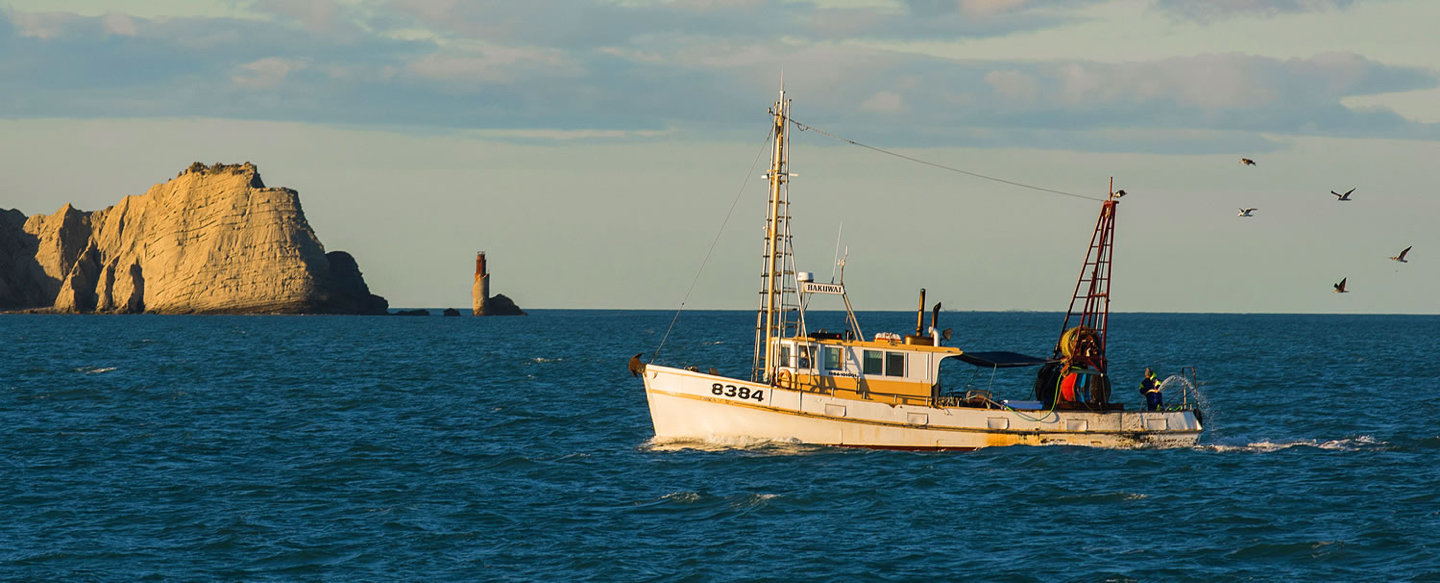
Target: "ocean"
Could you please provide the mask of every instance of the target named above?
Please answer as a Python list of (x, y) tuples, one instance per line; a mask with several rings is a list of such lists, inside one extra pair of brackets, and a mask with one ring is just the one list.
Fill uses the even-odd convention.
[[(626, 371), (627, 358), (661, 348), (657, 362), (743, 375), (750, 365), (754, 312), (686, 311), (667, 334), (673, 312), (536, 310), (524, 318), (0, 315), (0, 515), (0, 579), (43, 581), (219, 580), (432, 581), (1440, 581), (1440, 316), (1112, 314), (1109, 347), (1115, 399), (1135, 407), (1144, 366), (1166, 375), (1196, 367), (1208, 428), (1193, 449), (1113, 450), (1055, 446), (995, 448), (966, 453), (892, 452), (765, 443), (744, 446), (655, 443), (641, 383)], [(1047, 353), (1060, 332), (1062, 314), (946, 312), (940, 317), (962, 349)], [(945, 384), (1026, 398), (1032, 372), (982, 370), (946, 363)], [(864, 333), (913, 331), (914, 313), (860, 313)], [(810, 328), (842, 328), (839, 314), (812, 314)]]

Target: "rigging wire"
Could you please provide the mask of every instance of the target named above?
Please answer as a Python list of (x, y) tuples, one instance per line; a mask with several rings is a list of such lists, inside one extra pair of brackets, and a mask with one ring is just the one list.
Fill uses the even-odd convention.
[(1031, 185), (982, 174), (924, 160), (896, 152), (869, 145), (847, 138), (833, 134), (821, 129), (791, 119), (790, 121), (801, 131), (812, 131), (832, 139), (917, 163), (978, 178), (1042, 192), (1102, 202), (1107, 199), (1087, 195), (1053, 189)]
[(719, 241), (750, 180), (759, 161), (766, 151), (766, 147), (774, 133), (772, 128), (767, 133), (760, 150), (754, 160), (726, 215), (684, 296), (659, 344), (650, 358), (649, 363), (654, 362), (667, 340), (697, 283), (703, 271)]

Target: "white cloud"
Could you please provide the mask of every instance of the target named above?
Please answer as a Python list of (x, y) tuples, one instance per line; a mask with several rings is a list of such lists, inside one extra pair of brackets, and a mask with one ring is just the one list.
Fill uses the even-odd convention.
[(1321, 12), (1347, 9), (1354, 0), (1152, 0), (1157, 9), (1179, 16), (1203, 21), (1251, 15), (1273, 16), (1289, 13)]
[(270, 89), (282, 84), (291, 73), (306, 68), (307, 64), (301, 61), (279, 58), (265, 58), (238, 66), (230, 78), (235, 84), (248, 89)]
[(1062, 104), (1073, 106), (1080, 106), (1112, 101), (1118, 93), (1112, 86), (1114, 80), (1097, 65), (1081, 63), (1071, 63), (1061, 66), (1056, 72), (1056, 78), (1059, 82), (1059, 91), (1057, 96)]
[(406, 64), (405, 70), (414, 76), (441, 81), (465, 84), (484, 83), (510, 84), (526, 78), (575, 75), (580, 71), (579, 67), (560, 51), (502, 46), (475, 50), (450, 52), (446, 54), (434, 53), (420, 57)]
[(13, 12), (9, 18), (19, 36), (23, 38), (32, 38), (44, 40), (50, 40), (58, 38), (71, 26), (82, 19), (74, 14), (55, 12)]
[(104, 29), (107, 33), (114, 35), (133, 37), (138, 34), (138, 27), (135, 19), (123, 14), (114, 13), (110, 13), (101, 17), (101, 21)]
[(962, 13), (968, 16), (984, 18), (1012, 12), (1027, 6), (1029, 0), (960, 0), (960, 9)]
[(884, 113), (898, 113), (906, 110), (903, 98), (900, 94), (890, 91), (883, 91), (875, 94), (861, 104), (862, 110)]
[(1037, 99), (1039, 92), (1039, 86), (1037, 81), (1034, 77), (1015, 70), (1005, 70), (986, 73), (984, 79), (998, 93), (1003, 96), (1015, 99), (1024, 104), (1032, 103)]

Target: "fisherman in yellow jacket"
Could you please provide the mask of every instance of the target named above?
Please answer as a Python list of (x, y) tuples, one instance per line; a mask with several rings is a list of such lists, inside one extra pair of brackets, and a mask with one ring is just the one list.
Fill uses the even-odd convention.
[(1163, 407), (1163, 399), (1161, 383), (1152, 369), (1147, 367), (1145, 370), (1145, 376), (1140, 386), (1140, 392), (1146, 397), (1146, 411), (1155, 411)]

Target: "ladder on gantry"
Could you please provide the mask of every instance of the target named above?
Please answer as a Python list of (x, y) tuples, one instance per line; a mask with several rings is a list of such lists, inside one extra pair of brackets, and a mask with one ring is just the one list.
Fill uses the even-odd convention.
[[(1102, 205), (1082, 269), (1062, 328), (1062, 334), (1073, 326), (1085, 326), (1095, 331), (1098, 353), (1089, 363), (1103, 374), (1107, 370), (1106, 352), (1114, 228), (1119, 196), (1114, 191), (1112, 178), (1110, 184), (1110, 194)], [(1055, 353), (1057, 357), (1061, 354), (1061, 346), (1057, 343)]]

